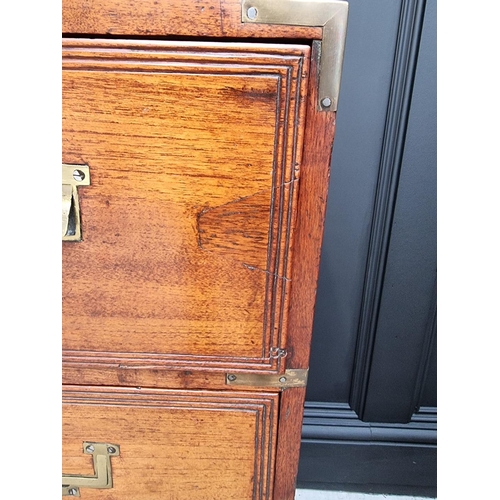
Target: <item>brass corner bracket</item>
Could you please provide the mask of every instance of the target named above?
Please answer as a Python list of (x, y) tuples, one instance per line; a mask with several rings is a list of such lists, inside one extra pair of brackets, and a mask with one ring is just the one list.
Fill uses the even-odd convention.
[(337, 111), (347, 26), (348, 12), (348, 2), (340, 0), (242, 0), (242, 23), (253, 23), (317, 27), (323, 27), (323, 36), (321, 44), (318, 101), (318, 108), (323, 111)]

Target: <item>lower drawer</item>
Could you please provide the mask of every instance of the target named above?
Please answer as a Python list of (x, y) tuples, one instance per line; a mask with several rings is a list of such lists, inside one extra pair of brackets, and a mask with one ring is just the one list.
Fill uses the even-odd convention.
[[(226, 500), (265, 499), (272, 498), (272, 491), (279, 395), (275, 393), (262, 393), (164, 390), (65, 386), (63, 390), (63, 481), (75, 494), (87, 499), (126, 500), (154, 500), (158, 499), (179, 500)], [(70, 487), (74, 476), (94, 476), (98, 472), (94, 468), (96, 457), (88, 443), (105, 443), (117, 446), (116, 452), (109, 457), (112, 488), (95, 487), (99, 481), (93, 480), (92, 486)]]

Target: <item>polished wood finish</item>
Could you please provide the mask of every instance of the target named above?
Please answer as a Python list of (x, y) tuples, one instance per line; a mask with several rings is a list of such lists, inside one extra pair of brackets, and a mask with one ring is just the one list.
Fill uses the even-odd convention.
[(143, 0), (139, 2), (132, 0), (62, 0), (62, 32), (70, 34), (160, 36), (166, 36), (243, 38), (254, 37), (261, 38), (322, 39), (322, 28), (318, 28), (271, 25), (241, 24), (241, 0), (199, 0), (195, 1), (177, 0)]
[(130, 500), (150, 500), (154, 498), (174, 498), (178, 500), (255, 500), (272, 498), (275, 441), (279, 395), (273, 393), (260, 393), (256, 394), (197, 391), (183, 391), (67, 386), (63, 392), (63, 473), (93, 475), (91, 456), (82, 453), (82, 441), (105, 442), (120, 445), (120, 455), (111, 459), (113, 488), (108, 490), (82, 488), (82, 497), (87, 499)]
[(301, 439), (301, 435), (306, 388), (292, 388), (282, 392), (280, 400), (280, 415), (278, 431), (278, 439), (276, 457), (275, 480), (274, 484), (275, 500), (294, 500), (297, 480)]
[[(240, 0), (167, 1), (163, 0), (63, 0), (64, 65), (63, 76), (63, 162), (89, 164), (93, 183), (80, 191), (83, 242), (63, 244), (64, 473), (91, 474), (91, 459), (82, 453), (82, 440), (120, 443), (121, 455), (112, 459), (114, 488), (103, 491), (84, 489), (86, 499), (244, 499), (294, 500), (305, 389), (241, 389), (225, 385), (225, 374), (230, 371), (284, 372), (285, 368), (307, 368), (336, 113), (317, 111), (318, 45), (310, 40), (321, 39), (321, 28), (242, 24)], [(270, 354), (279, 346), (287, 355), (276, 359)], [(85, 39), (79, 36), (111, 35), (105, 40)], [(268, 43), (273, 38), (296, 43)]]
[[(298, 204), (298, 216), (295, 234), (293, 264), (293, 279), (290, 298), (287, 368), (308, 368), (315, 302), (325, 218), (330, 171), (330, 160), (334, 139), (336, 113), (318, 111), (316, 106), (317, 98), (317, 90), (319, 46), (315, 42), (312, 47), (307, 113), (303, 157)], [(283, 392), (281, 400), (275, 487), (275, 498), (281, 500), (294, 500), (298, 469), (305, 393), (303, 388), (294, 388)]]
[[(196, 389), (203, 388), (221, 390), (238, 390), (238, 388), (226, 385), (225, 372), (205, 370), (175, 370), (170, 367), (151, 367), (143, 366), (135, 367), (114, 363), (114, 364), (71, 362), (66, 361), (63, 366), (62, 375), (63, 383), (68, 384), (99, 385), (163, 388)], [(249, 387), (244, 390), (254, 390)]]
[(294, 279), (291, 287), (288, 348), (287, 368), (308, 368), (315, 303), (325, 219), (330, 173), (330, 163), (336, 124), (336, 113), (318, 111), (316, 106), (317, 94), (319, 43), (314, 43), (311, 58), (311, 74), (309, 88), (302, 171), (298, 204), (298, 217), (294, 241), (293, 270)]
[(83, 242), (63, 244), (63, 344), (66, 363), (95, 363), (125, 367), (163, 367), (224, 370), (241, 368), (279, 371), (281, 362), (270, 354), (273, 348), (286, 346), (288, 291), (290, 284), (291, 245), (296, 213), (296, 186), (300, 173), (308, 71), (309, 46), (69, 40), (64, 42), (63, 89), (63, 163), (89, 164), (93, 183), (80, 191)]

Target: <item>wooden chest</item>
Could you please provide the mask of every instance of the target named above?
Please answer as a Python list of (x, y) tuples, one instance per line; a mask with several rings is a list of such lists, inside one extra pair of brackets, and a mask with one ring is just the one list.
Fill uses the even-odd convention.
[(195, 0), (189, 1), (63, 0), (63, 496), (116, 500), (294, 499), (313, 313), (347, 13), (346, 2), (296, 0)]

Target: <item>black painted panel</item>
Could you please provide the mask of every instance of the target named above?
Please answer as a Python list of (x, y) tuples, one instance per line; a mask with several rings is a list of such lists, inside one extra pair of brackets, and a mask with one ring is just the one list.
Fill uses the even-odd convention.
[(390, 444), (394, 446), (425, 446), (436, 447), (437, 441), (437, 413), (435, 407), (422, 407), (418, 413), (414, 414), (410, 423), (401, 424), (387, 423), (369, 423), (361, 421), (353, 410), (345, 403), (307, 402), (305, 406), (303, 425), (302, 438), (306, 440), (326, 441), (339, 443), (343, 442), (371, 444)]
[(363, 420), (386, 422), (408, 422), (415, 409), (416, 395), (421, 393), (419, 374), (430, 355), (432, 343), (428, 336), (433, 332), (428, 328), (430, 316), (434, 311), (434, 291), (436, 276), (436, 36), (436, 0), (430, 0), (427, 4), (403, 160), (379, 314)]
[(422, 406), (430, 406), (437, 407), (437, 337), (434, 336), (431, 348), (428, 371), (425, 378), (419, 403)]
[(298, 488), (310, 488), (385, 494), (426, 496), (435, 498), (437, 494), (437, 458), (435, 448), (428, 447), (345, 444), (310, 442), (306, 440), (302, 442), (298, 481)]
[[(391, 494), (436, 496), (436, 416), (435, 257), (435, 214), (436, 135), (435, 80), (436, 0), (407, 0), (372, 2), (368, 0), (350, 0), (350, 14), (346, 55), (333, 157), (331, 185), (319, 282), (298, 483), (300, 487)], [(361, 330), (367, 334), (369, 348), (360, 356), (356, 346)], [(419, 54), (418, 47), (424, 9), (426, 14)], [(356, 378), (352, 377), (355, 359), (364, 362), (356, 364)], [(375, 298), (366, 308), (366, 297)], [(371, 275), (367, 269), (381, 270)], [(421, 412), (412, 413), (420, 405)]]
[(399, 14), (399, 3), (392, 0), (350, 0), (348, 31), (337, 122), (336, 136), (332, 159), (332, 170), (314, 325), (307, 399), (323, 401), (348, 401), (364, 272), (373, 204), (391, 77)]

